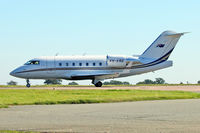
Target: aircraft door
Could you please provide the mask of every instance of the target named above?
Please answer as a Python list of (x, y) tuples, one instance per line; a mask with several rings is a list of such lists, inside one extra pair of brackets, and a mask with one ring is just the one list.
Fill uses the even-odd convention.
[(48, 69), (47, 72), (48, 73), (54, 73), (55, 71), (55, 55), (52, 60), (52, 57), (51, 59), (47, 59), (46, 62), (46, 68)]

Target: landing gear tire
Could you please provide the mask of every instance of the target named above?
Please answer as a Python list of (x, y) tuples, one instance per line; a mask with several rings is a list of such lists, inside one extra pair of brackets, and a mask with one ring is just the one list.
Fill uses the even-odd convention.
[(26, 83), (26, 87), (30, 88), (28, 87), (32, 86), (28, 83), (27, 85)]
[(27, 79), (26, 82), (27, 82), (26, 87), (30, 88), (29, 87), (31, 86), (29, 82), (29, 79)]
[(96, 87), (101, 87), (102, 85), (102, 81), (101, 83), (100, 81), (96, 83), (95, 86)]

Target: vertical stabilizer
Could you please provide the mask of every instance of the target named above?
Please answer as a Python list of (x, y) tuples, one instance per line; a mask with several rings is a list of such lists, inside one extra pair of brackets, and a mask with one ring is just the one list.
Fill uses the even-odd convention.
[(157, 59), (162, 57), (165, 56), (166, 61), (175, 47), (178, 41), (183, 34), (184, 36), (184, 33), (178, 33), (171, 31), (164, 31), (152, 44), (148, 47), (140, 57), (141, 59), (141, 57), (146, 58), (150, 58)]

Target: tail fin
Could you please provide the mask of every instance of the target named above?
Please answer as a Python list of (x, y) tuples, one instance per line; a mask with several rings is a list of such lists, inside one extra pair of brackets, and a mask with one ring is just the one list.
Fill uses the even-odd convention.
[(148, 47), (140, 57), (148, 58), (152, 58), (157, 59), (163, 57), (164, 57), (166, 61), (175, 47), (178, 41), (183, 34), (184, 36), (184, 33), (178, 33), (171, 31), (164, 31), (152, 44)]

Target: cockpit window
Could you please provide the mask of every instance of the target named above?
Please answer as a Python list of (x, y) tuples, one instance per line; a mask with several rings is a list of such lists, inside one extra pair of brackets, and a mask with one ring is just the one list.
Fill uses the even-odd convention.
[(29, 60), (26, 64), (25, 62), (25, 65), (39, 65), (40, 63), (40, 61), (32, 60), (30, 62)]

